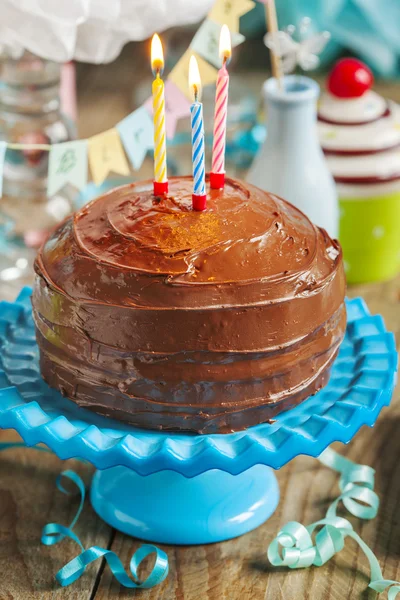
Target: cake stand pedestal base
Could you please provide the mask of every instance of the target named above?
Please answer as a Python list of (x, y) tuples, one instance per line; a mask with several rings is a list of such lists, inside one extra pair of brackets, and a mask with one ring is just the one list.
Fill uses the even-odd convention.
[(116, 529), (138, 538), (156, 543), (179, 544), (201, 544), (218, 542), (239, 536), (257, 527), (271, 516), (277, 507), (279, 499), (279, 487), (272, 468), (262, 465), (257, 465), (235, 476), (220, 470), (210, 470), (192, 478), (187, 478), (177, 472), (166, 470), (146, 476), (139, 475), (129, 468), (120, 466), (96, 472), (91, 485), (91, 499), (94, 509), (103, 520)]

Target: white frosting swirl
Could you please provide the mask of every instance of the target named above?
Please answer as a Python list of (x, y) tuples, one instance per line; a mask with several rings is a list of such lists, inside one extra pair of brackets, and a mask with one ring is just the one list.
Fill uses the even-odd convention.
[(394, 102), (385, 100), (374, 92), (370, 91), (359, 98), (353, 99), (345, 99), (337, 98), (328, 93), (322, 94), (319, 110), (318, 132), (322, 148), (326, 154), (329, 167), (336, 181), (341, 184), (361, 184), (364, 188), (367, 184), (375, 186), (398, 180), (398, 186), (400, 191), (400, 107)]

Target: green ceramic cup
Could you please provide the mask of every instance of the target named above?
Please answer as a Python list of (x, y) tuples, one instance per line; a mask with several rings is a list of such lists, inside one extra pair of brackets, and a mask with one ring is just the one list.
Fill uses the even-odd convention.
[(344, 263), (348, 283), (356, 283), (380, 281), (392, 278), (400, 271), (400, 190), (389, 194), (358, 198), (343, 197), (339, 198), (340, 206), (340, 231), (339, 238), (343, 249)]

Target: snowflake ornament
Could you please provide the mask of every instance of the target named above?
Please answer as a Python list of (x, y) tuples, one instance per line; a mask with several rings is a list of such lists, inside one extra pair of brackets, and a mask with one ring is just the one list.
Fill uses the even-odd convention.
[(266, 34), (264, 38), (265, 45), (277, 56), (281, 59), (283, 73), (289, 73), (295, 70), (297, 65), (304, 71), (312, 70), (318, 67), (320, 61), (318, 55), (322, 52), (330, 38), (330, 33), (326, 31), (310, 34), (311, 18), (305, 17), (300, 22), (298, 29), (299, 42), (292, 38), (297, 28), (293, 25), (289, 25), (285, 30)]

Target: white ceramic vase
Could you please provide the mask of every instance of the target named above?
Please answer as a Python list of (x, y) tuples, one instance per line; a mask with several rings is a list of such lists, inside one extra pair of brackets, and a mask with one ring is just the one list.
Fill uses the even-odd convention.
[(332, 237), (337, 238), (339, 215), (337, 194), (334, 182), (327, 165), (319, 142), (316, 123), (316, 105), (319, 94), (319, 85), (309, 77), (290, 75), (284, 77), (282, 90), (278, 87), (276, 79), (270, 78), (264, 84), (263, 89), (267, 118), (267, 137), (249, 172), (248, 181), (256, 186), (280, 196), (300, 209), (316, 224), (326, 229)]

